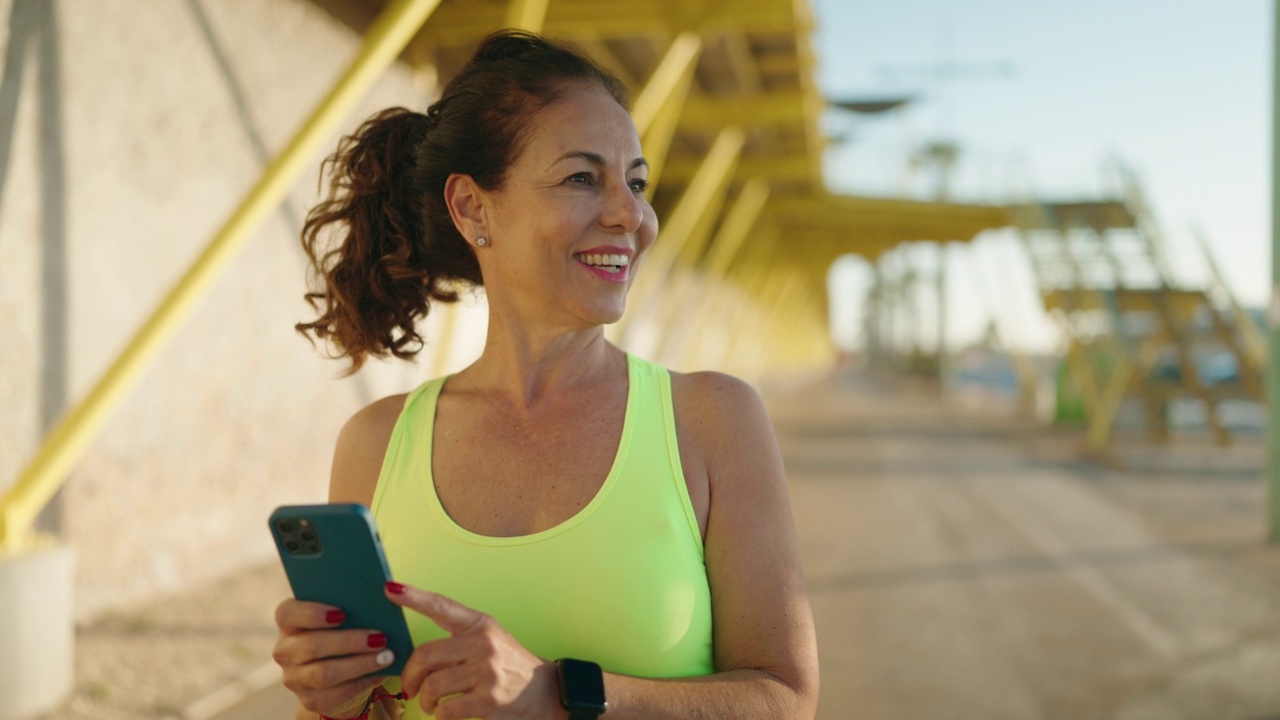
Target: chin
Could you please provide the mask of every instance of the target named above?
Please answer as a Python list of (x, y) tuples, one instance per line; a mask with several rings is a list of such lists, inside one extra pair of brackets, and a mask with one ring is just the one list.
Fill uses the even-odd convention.
[(582, 315), (594, 326), (600, 326), (613, 324), (619, 322), (622, 318), (624, 313), (625, 307), (619, 307), (615, 308), (594, 308)]

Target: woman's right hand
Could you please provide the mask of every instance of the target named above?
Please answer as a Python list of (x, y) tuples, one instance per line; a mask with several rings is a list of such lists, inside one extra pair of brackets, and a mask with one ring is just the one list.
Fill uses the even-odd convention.
[(275, 614), (279, 635), (273, 651), (273, 658), (282, 668), (284, 686), (294, 693), (301, 705), (309, 711), (328, 717), (341, 718), (358, 716), (365, 706), (372, 691), (388, 678), (380, 676), (365, 677), (368, 673), (391, 664), (395, 655), (386, 647), (387, 639), (381, 632), (361, 629), (337, 629), (344, 619), (343, 611), (330, 605), (300, 601), (290, 598), (278, 604)]

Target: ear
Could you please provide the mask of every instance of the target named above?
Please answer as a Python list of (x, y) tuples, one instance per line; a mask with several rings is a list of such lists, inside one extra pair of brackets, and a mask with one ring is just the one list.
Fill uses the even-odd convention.
[(454, 173), (447, 178), (444, 193), (445, 201), (455, 226), (463, 237), (470, 243), (480, 236), (487, 236), (487, 198), (482, 188), (469, 175)]

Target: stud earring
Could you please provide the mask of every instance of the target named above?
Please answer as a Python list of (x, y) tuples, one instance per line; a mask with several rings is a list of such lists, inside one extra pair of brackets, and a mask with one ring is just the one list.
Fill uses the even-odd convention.
[(476, 238), (475, 244), (479, 247), (485, 247), (488, 243), (488, 238), (481, 236)]

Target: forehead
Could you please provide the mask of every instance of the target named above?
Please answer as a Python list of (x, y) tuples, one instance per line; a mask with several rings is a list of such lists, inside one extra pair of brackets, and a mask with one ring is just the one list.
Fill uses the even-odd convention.
[(628, 112), (605, 89), (594, 87), (574, 87), (563, 92), (560, 98), (537, 113), (526, 129), (526, 142), (518, 162), (525, 161), (545, 166), (555, 162), (566, 153), (584, 151), (600, 155), (608, 161), (628, 164), (641, 156), (640, 142), (634, 125)]

